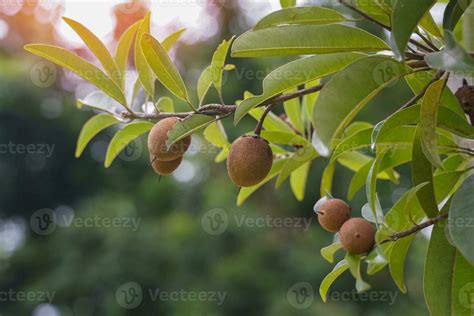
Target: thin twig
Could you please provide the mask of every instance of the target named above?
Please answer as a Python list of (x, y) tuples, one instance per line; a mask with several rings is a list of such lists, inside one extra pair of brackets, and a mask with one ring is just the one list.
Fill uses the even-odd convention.
[(384, 240), (379, 243), (382, 244), (392, 241), (396, 241), (402, 238), (412, 235), (425, 228), (433, 225), (440, 221), (444, 220), (444, 219), (448, 218), (449, 214), (449, 213), (446, 212), (438, 216), (419, 224), (414, 224), (416, 225), (412, 227), (403, 231), (399, 232), (389, 236)]
[(259, 136), (263, 127), (263, 124), (266, 117), (271, 111), (272, 107), (278, 103), (272, 103), (267, 106), (266, 106), (265, 110), (259, 120), (255, 128), (254, 133)]
[(419, 93), (414, 96), (401, 107), (400, 109), (404, 109), (412, 106), (422, 98), (428, 89), (431, 84), (432, 84), (438, 80), (444, 75), (445, 71), (438, 71), (436, 74), (430, 81)]

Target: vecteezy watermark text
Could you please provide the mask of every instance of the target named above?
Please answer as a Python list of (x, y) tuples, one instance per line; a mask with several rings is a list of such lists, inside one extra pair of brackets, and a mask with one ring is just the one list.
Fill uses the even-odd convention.
[(11, 141), (7, 144), (0, 144), (0, 154), (36, 154), (45, 155), (47, 159), (51, 157), (55, 147), (55, 144), (37, 143), (39, 144), (16, 144)]
[(53, 300), (56, 293), (55, 291), (17, 291), (13, 289), (10, 289), (5, 291), (0, 291), (0, 302), (27, 302), (25, 301), (34, 302), (43, 302), (52, 303)]

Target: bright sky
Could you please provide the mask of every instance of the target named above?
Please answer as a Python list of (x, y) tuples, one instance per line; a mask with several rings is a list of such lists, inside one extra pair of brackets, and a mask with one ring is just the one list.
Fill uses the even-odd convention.
[[(214, 19), (205, 17), (204, 4), (208, 0), (147, 0), (151, 2), (152, 16), (152, 23), (158, 30), (156, 35), (160, 38), (168, 34), (160, 34), (159, 27), (168, 25), (172, 22), (176, 22), (181, 27), (186, 27), (188, 30), (187, 34), (189, 39), (197, 34), (193, 31), (203, 30), (216, 31), (217, 25)], [(112, 12), (111, 8), (117, 4), (126, 2), (123, 0), (52, 0), (63, 2), (65, 9), (64, 16), (74, 19), (79, 21), (90, 29), (101, 38), (103, 38), (111, 33), (113, 24)], [(276, 10), (280, 7), (279, 0), (241, 0), (241, 5), (247, 12), (252, 13), (252, 19), (257, 19), (272, 11)], [(81, 40), (67, 24), (61, 21), (59, 28), (59, 32), (72, 43), (80, 46)], [(260, 13), (252, 12), (252, 8), (258, 6)], [(265, 10), (262, 12), (262, 3)], [(224, 0), (227, 1), (237, 1), (235, 0)]]

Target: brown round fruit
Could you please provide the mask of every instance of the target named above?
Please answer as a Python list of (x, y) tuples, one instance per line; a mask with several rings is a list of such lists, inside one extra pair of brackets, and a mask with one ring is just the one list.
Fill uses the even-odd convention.
[(191, 135), (179, 141), (174, 144), (169, 148), (167, 148), (166, 141), (168, 137), (168, 133), (173, 126), (175, 124), (180, 120), (175, 117), (171, 117), (160, 120), (151, 130), (148, 137), (148, 148), (151, 155), (162, 161), (170, 161), (175, 160), (182, 156), (188, 148), (191, 142)]
[(350, 219), (351, 213), (351, 208), (347, 203), (342, 200), (338, 199), (331, 199), (322, 204), (317, 213), (318, 215), (318, 220), (321, 226), (326, 230), (330, 232), (337, 232), (346, 221)]
[(182, 156), (177, 159), (169, 161), (162, 161), (155, 158), (150, 159), (152, 167), (156, 173), (163, 176), (171, 174), (171, 173), (177, 169), (182, 161), (183, 157)]
[(348, 252), (352, 254), (361, 254), (369, 252), (373, 247), (374, 243), (375, 231), (373, 225), (364, 219), (360, 218), (353, 218), (346, 221), (342, 226), (339, 232), (339, 237), (342, 245), (344, 249)]
[(249, 187), (260, 183), (268, 174), (272, 166), (273, 158), (273, 153), (267, 141), (258, 136), (243, 136), (234, 142), (231, 146), (227, 160), (227, 165), (228, 173), (232, 181), (237, 185), (241, 187)]

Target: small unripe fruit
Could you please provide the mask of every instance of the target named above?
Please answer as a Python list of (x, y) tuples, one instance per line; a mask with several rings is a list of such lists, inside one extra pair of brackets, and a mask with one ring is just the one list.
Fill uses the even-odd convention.
[(230, 149), (227, 160), (227, 165), (228, 173), (232, 181), (237, 185), (241, 187), (249, 187), (257, 184), (266, 178), (272, 166), (273, 158), (273, 153), (267, 141), (258, 136), (243, 136), (233, 143)]
[(342, 200), (338, 199), (330, 199), (325, 202), (319, 209), (317, 213), (318, 215), (318, 220), (321, 226), (326, 230), (330, 232), (337, 232), (346, 221), (350, 219), (351, 213), (351, 209), (349, 205)]
[(182, 156), (177, 159), (169, 161), (162, 161), (152, 157), (150, 157), (150, 159), (152, 167), (156, 173), (163, 176), (171, 174), (171, 173), (177, 169), (182, 161), (183, 157)]
[(182, 156), (188, 148), (191, 142), (191, 135), (173, 144), (169, 149), (165, 143), (168, 137), (168, 133), (175, 123), (179, 122), (179, 119), (175, 117), (171, 117), (160, 120), (151, 130), (148, 137), (148, 148), (151, 155), (162, 161), (170, 161), (175, 160)]
[(362, 218), (353, 218), (346, 221), (342, 226), (339, 232), (339, 237), (343, 248), (348, 252), (352, 254), (361, 254), (369, 252), (372, 249), (375, 242), (375, 230), (372, 224), (366, 220)]

